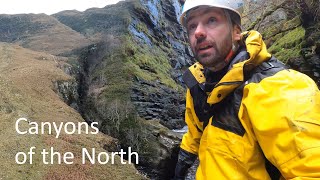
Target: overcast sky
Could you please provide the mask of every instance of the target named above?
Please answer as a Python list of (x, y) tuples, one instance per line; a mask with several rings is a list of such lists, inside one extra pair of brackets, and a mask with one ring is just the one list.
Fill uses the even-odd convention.
[(65, 10), (72, 10), (77, 9), (75, 10), (83, 11), (89, 8), (94, 7), (98, 7), (100, 8), (105, 6), (109, 4), (114, 4), (121, 0), (0, 0), (0, 14), (10, 14), (33, 13), (44, 13), (49, 15)]

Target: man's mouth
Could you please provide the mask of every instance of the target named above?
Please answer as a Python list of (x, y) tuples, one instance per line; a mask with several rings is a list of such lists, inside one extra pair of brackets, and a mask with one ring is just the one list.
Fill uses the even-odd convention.
[(196, 49), (198, 53), (199, 52), (204, 51), (209, 49), (213, 47), (213, 45), (209, 44), (205, 43), (207, 44), (202, 44), (198, 45)]
[(204, 50), (214, 47), (210, 45), (203, 45), (205, 46), (201, 46), (200, 45), (199, 50)]

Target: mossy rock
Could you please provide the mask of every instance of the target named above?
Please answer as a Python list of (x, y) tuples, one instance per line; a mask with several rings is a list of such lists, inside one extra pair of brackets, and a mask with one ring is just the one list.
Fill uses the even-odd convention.
[(286, 63), (288, 59), (300, 56), (300, 50), (302, 46), (302, 42), (305, 36), (305, 29), (301, 26), (298, 27), (294, 29), (295, 30), (290, 31), (282, 37), (275, 41), (271, 47), (268, 50), (273, 54), (280, 60)]
[(297, 16), (292, 19), (284, 23), (283, 27), (283, 31), (285, 31), (293, 29), (297, 27), (301, 26), (301, 21), (300, 16)]

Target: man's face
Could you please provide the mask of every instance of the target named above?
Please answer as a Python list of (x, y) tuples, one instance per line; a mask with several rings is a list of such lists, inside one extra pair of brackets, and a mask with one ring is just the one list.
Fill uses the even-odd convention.
[(201, 7), (192, 11), (188, 13), (186, 25), (190, 44), (190, 45), (193, 52), (198, 61), (205, 67), (207, 67), (215, 71), (222, 69), (226, 64), (224, 60), (230, 51), (232, 46), (232, 35), (231, 26), (223, 10), (218, 8), (206, 7)]

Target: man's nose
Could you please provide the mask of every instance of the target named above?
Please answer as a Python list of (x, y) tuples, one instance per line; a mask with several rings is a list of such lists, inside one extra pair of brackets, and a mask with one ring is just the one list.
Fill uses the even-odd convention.
[(197, 26), (196, 30), (195, 31), (195, 38), (198, 39), (202, 39), (206, 37), (206, 32), (205, 28), (202, 23), (199, 23)]

